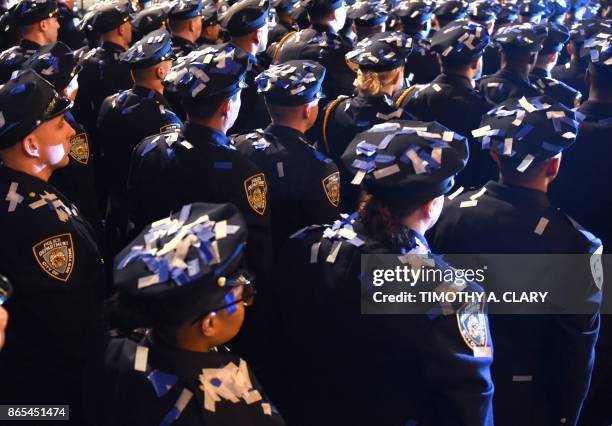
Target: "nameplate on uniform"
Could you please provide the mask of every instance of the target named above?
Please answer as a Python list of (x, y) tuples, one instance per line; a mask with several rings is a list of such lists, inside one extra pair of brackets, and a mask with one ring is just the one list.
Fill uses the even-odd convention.
[(326, 195), (329, 201), (334, 207), (338, 207), (340, 198), (339, 185), (339, 172), (334, 172), (322, 180), (322, 184)]
[(263, 173), (259, 173), (248, 178), (244, 182), (244, 187), (249, 205), (254, 211), (260, 215), (264, 215), (266, 208), (266, 203), (267, 183)]
[(84, 165), (87, 165), (89, 161), (90, 153), (89, 143), (87, 133), (85, 132), (74, 135), (70, 140), (71, 147), (69, 155), (76, 161)]
[(47, 238), (32, 247), (35, 259), (41, 268), (50, 276), (64, 283), (68, 281), (73, 270), (74, 264), (74, 250), (72, 237), (70, 233), (66, 233)]

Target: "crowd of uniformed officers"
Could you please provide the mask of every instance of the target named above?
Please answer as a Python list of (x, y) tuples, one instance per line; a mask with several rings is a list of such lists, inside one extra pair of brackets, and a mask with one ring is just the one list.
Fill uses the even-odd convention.
[[(608, 426), (612, 424), (612, 333), (605, 282), (607, 246), (612, 245), (612, 168), (612, 4), (607, 0), (330, 0), (178, 0), (162, 3), (105, 1), (80, 11), (72, 0), (2, 0), (0, 24), (0, 306), (0, 405), (70, 404), (70, 422), (76, 425), (223, 425), (530, 426), (561, 425)], [(427, 306), (427, 312), (407, 315), (361, 314), (362, 303), (373, 290), (364, 284), (363, 255), (393, 255), (403, 263), (454, 272), (441, 254), (506, 255), (498, 271), (482, 283), (464, 282), (460, 290), (477, 294), (540, 288), (572, 294), (572, 312), (552, 308), (544, 315), (502, 315), (478, 301)], [(570, 255), (585, 259), (552, 272), (530, 264), (539, 255)], [(458, 292), (457, 282), (441, 282), (437, 293)]]

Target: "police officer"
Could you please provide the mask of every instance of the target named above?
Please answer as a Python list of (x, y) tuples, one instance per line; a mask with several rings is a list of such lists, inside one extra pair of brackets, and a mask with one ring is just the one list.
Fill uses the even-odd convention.
[(273, 63), (277, 64), (297, 59), (317, 61), (326, 68), (327, 72), (323, 86), (323, 90), (328, 102), (336, 98), (340, 95), (350, 95), (354, 89), (353, 85), (354, 75), (345, 62), (345, 56), (350, 49), (350, 45), (337, 33), (344, 27), (346, 20), (346, 6), (342, 0), (313, 0), (304, 4), (310, 18), (312, 26), (308, 29), (304, 29), (283, 40), (276, 45), (273, 56)]
[(70, 404), (70, 419), (80, 424), (85, 424), (83, 417), (83, 389), (95, 389), (83, 386), (85, 364), (94, 358), (104, 340), (99, 303), (104, 284), (103, 266), (92, 229), (73, 204), (48, 181), (54, 171), (69, 164), (70, 138), (76, 133), (62, 115), (72, 106), (70, 100), (57, 94), (49, 83), (29, 69), (0, 88), (0, 156), (2, 163), (0, 170), (0, 191), (3, 195), (0, 211), (3, 240), (0, 268), (12, 282), (15, 292), (5, 306), (11, 313), (11, 326), (7, 331), (7, 346), (0, 354), (0, 372), (3, 384), (0, 388), (0, 398), (8, 404), (39, 404), (43, 401), (48, 404)]
[(321, 94), (321, 85), (325, 76), (325, 69), (316, 62), (295, 60), (279, 65), (275, 65), (257, 77), (256, 82), (260, 94), (264, 96), (268, 110), (272, 119), (272, 124), (263, 130), (237, 137), (235, 141), (238, 150), (255, 163), (266, 175), (269, 181), (272, 215), (272, 227), (274, 246), (278, 250), (283, 246), (288, 236), (303, 227), (315, 223), (328, 223), (334, 220), (339, 213), (340, 201), (340, 179), (337, 166), (331, 160), (315, 150), (309, 143), (304, 133), (314, 124), (318, 113), (318, 104)]
[[(101, 227), (101, 220), (95, 186), (95, 177), (93, 159), (93, 152), (89, 135), (86, 131), (75, 119), (71, 112), (67, 111), (64, 115), (66, 121), (75, 131), (75, 135), (70, 138), (69, 162), (67, 166), (55, 171), (51, 177), (49, 182), (60, 190), (70, 201), (76, 205), (80, 212), (98, 232)], [(41, 47), (23, 66), (24, 70), (31, 69), (50, 82), (59, 94), (74, 101), (78, 91), (78, 73), (81, 68), (76, 55), (68, 46), (61, 42), (58, 42)]]
[[(124, 319), (117, 322), (127, 337), (112, 339), (107, 352), (105, 374), (107, 405), (102, 425), (148, 425), (173, 423), (187, 425), (238, 425), (279, 426), (285, 423), (262, 389), (247, 362), (223, 345), (238, 333), (244, 321), (246, 306), (253, 304), (254, 290), (244, 264), (244, 250), (247, 234), (245, 221), (236, 207), (230, 204), (210, 204), (196, 203), (183, 206), (179, 213), (149, 226), (115, 258), (114, 280), (120, 294), (114, 303), (111, 318), (133, 318), (129, 322)], [(133, 332), (136, 327), (150, 327), (146, 334), (136, 337)], [(184, 236), (179, 242), (177, 235)]]
[(121, 60), (131, 67), (134, 85), (130, 90), (120, 92), (106, 98), (102, 105), (98, 119), (97, 142), (102, 152), (102, 169), (99, 174), (109, 193), (109, 200), (106, 221), (107, 236), (113, 249), (119, 250), (126, 242), (127, 220), (127, 212), (126, 187), (131, 154), (136, 145), (146, 137), (163, 132), (180, 130), (182, 122), (171, 110), (169, 103), (164, 97), (163, 80), (170, 71), (174, 57), (170, 34), (164, 29), (160, 29), (146, 35), (129, 49)]
[[(599, 325), (599, 310), (601, 298), (601, 280), (591, 273), (590, 256), (601, 249), (601, 241), (550, 204), (546, 191), (559, 172), (562, 152), (574, 142), (577, 129), (574, 112), (548, 97), (523, 98), (508, 100), (485, 115), (479, 128), (472, 132), (493, 155), (500, 171), (500, 182), (489, 181), (482, 189), (453, 195), (453, 199), (444, 210), (431, 238), (433, 249), (446, 253), (475, 254), (482, 257), (491, 275), (485, 286), (490, 292), (544, 290), (549, 292), (549, 303), (541, 305), (490, 305), (490, 312), (510, 315), (491, 316), (491, 328), (496, 340), (496, 356), (492, 371), (495, 387), (494, 401), (496, 425), (512, 425), (577, 424), (581, 408), (589, 386)], [(498, 254), (531, 254), (527, 256), (512, 258)]]
[(58, 2), (58, 12), (59, 10), (58, 21), (60, 26), (57, 39), (68, 45), (71, 49), (76, 50), (81, 48), (86, 45), (86, 40), (84, 34), (79, 29), (79, 25), (81, 21), (82, 17), (79, 12), (74, 10), (75, 4), (75, 0), (63, 0)]
[(57, 41), (59, 25), (57, 18), (58, 12), (57, 3), (53, 0), (43, 1), (23, 0), (13, 7), (10, 12), (13, 16), (14, 22), (21, 29), (22, 37), (20, 44), (0, 53), (0, 84), (7, 82), (10, 78), (13, 72), (20, 69), (21, 65), (41, 46)]
[(585, 77), (588, 64), (588, 59), (581, 55), (581, 50), (585, 40), (589, 39), (595, 34), (604, 29), (610, 28), (612, 25), (609, 21), (605, 21), (598, 18), (593, 18), (577, 22), (571, 26), (570, 35), (570, 41), (567, 48), (570, 55), (570, 59), (566, 64), (555, 67), (552, 72), (552, 77), (567, 84), (572, 87), (580, 91), (584, 100), (589, 98), (588, 86), (585, 81)]
[[(432, 257), (423, 234), (435, 223), (441, 210), (445, 193), (453, 187), (453, 176), (466, 164), (468, 149), (465, 139), (436, 123), (390, 120), (360, 134), (353, 140), (343, 156), (346, 168), (365, 191), (358, 212), (338, 219), (333, 225), (311, 226), (296, 234), (284, 250), (276, 283), (282, 300), (306, 299), (309, 303), (275, 304), (279, 310), (283, 347), (278, 349), (280, 360), (278, 366), (286, 407), (277, 403), (289, 422), (298, 425), (376, 424), (383, 425), (423, 424), (448, 425), (493, 425), (491, 403), (493, 388), (489, 374), (491, 344), (485, 317), (480, 308), (474, 310), (474, 335), (464, 341), (465, 329), (457, 319), (457, 311), (449, 306), (448, 315), (438, 314), (440, 306), (427, 306), (431, 316), (411, 311), (411, 315), (361, 314), (359, 301), (370, 299), (368, 281), (359, 279), (372, 265), (367, 256), (398, 261), (398, 257), (426, 260), (433, 268), (445, 269), (444, 265)], [(282, 285), (290, 275), (292, 286)], [(465, 291), (479, 290), (469, 284)]]
[(451, 22), (463, 19), (467, 13), (468, 4), (464, 1), (460, 0), (451, 0), (438, 4), (434, 10), (434, 14), (432, 21), (433, 29), (437, 32)]
[(158, 4), (144, 9), (137, 13), (131, 22), (132, 26), (132, 41), (135, 42), (143, 38), (143, 36), (159, 29), (166, 28), (166, 23), (168, 15), (169, 6), (165, 4)]
[[(607, 183), (611, 177), (607, 161), (610, 155), (609, 136), (612, 129), (612, 68), (611, 64), (612, 50), (610, 46), (611, 29), (607, 29), (595, 34), (584, 43), (584, 50), (589, 61), (587, 78), (590, 83), (589, 98), (576, 110), (585, 116), (581, 122), (575, 146), (563, 155), (563, 167), (552, 189), (551, 197), (565, 210), (581, 223), (600, 237), (603, 243), (604, 279), (612, 272), (609, 255), (612, 245), (612, 230), (607, 219), (612, 213), (610, 197), (602, 195), (610, 192)], [(595, 364), (589, 396), (585, 404), (580, 425), (597, 425), (612, 422), (612, 414), (609, 408), (609, 400), (612, 371), (612, 322), (609, 315), (612, 311), (612, 297), (609, 289), (604, 286), (604, 298), (602, 308), (602, 319), (600, 333), (596, 351)]]
[(169, 25), (172, 35), (172, 43), (174, 52), (176, 56), (184, 56), (197, 49), (196, 42), (201, 35), (202, 29), (201, 13), (202, 9), (202, 4), (201, 0), (180, 0), (173, 5), (169, 12)]
[(579, 91), (562, 82), (555, 79), (551, 76), (551, 72), (558, 60), (559, 54), (569, 39), (569, 33), (567, 29), (561, 25), (551, 22), (546, 24), (548, 33), (546, 38), (538, 55), (535, 65), (530, 74), (530, 82), (538, 88), (541, 93), (550, 97), (570, 108), (579, 106), (582, 95)]
[(132, 85), (129, 65), (120, 62), (120, 56), (127, 50), (132, 39), (132, 28), (130, 22), (131, 17), (129, 3), (114, 2), (106, 3), (96, 9), (91, 20), (91, 25), (95, 32), (101, 35), (102, 45), (86, 54), (83, 59), (83, 69), (79, 74), (78, 80), (80, 89), (75, 102), (75, 117), (87, 130), (90, 134), (94, 132), (100, 107), (105, 98), (121, 90), (129, 89)]
[(188, 118), (181, 133), (166, 133), (147, 138), (138, 145), (132, 156), (130, 177), (128, 181), (128, 198), (137, 232), (147, 224), (163, 217), (186, 203), (197, 201), (234, 203), (244, 215), (249, 227), (249, 242), (247, 250), (247, 261), (257, 275), (268, 269), (271, 254), (269, 193), (267, 180), (263, 172), (236, 150), (225, 133), (233, 124), (240, 109), (240, 92), (243, 86), (248, 59), (240, 50), (227, 45), (218, 47), (212, 46), (199, 50), (197, 55), (190, 55), (179, 61), (166, 78), (166, 84), (180, 95)]
[[(444, 27), (433, 36), (431, 50), (437, 53), (443, 71), (429, 84), (410, 88), (411, 92), (399, 99), (401, 106), (419, 119), (425, 121), (437, 121), (447, 127), (463, 135), (470, 135), (471, 130), (479, 126), (482, 115), (488, 111), (489, 106), (480, 93), (474, 90), (474, 78), (478, 76), (482, 65), (482, 55), (489, 42), (489, 34), (484, 26), (467, 20), (459, 20)], [(480, 150), (472, 147), (468, 164), (459, 177), (460, 182), (467, 186), (484, 184), (489, 178), (496, 176), (496, 169), (491, 159)]]
[(523, 96), (532, 97), (539, 94), (536, 88), (529, 82), (529, 74), (536, 61), (538, 52), (547, 36), (547, 30), (545, 26), (540, 26), (529, 23), (524, 23), (503, 28), (494, 36), (494, 40), (498, 45), (501, 51), (501, 69), (493, 74), (483, 77), (479, 83), (479, 90), (492, 107), (510, 98), (519, 98)]
[(295, 7), (299, 2), (295, 0), (275, 0), (270, 3), (271, 7), (275, 10), (278, 21), (269, 31), (268, 38), (268, 46), (279, 41), (289, 33), (291, 32), (298, 31), (299, 29), (295, 20), (292, 16)]
[(549, 2), (546, 0), (523, 0), (519, 6), (519, 10), (518, 23), (532, 23), (537, 24), (541, 23), (544, 16), (547, 10), (547, 6)]
[(386, 31), (386, 23), (388, 16), (388, 9), (385, 3), (377, 1), (372, 2), (358, 1), (349, 7), (347, 11), (347, 18), (352, 21), (352, 29), (355, 34), (357, 42), (378, 33)]
[[(491, 37), (493, 37), (499, 25), (498, 18), (498, 12), (502, 13), (494, 3), (487, 1), (477, 1), (470, 4), (467, 15), (468, 19), (472, 21), (480, 24), (486, 27)], [(483, 75), (489, 75), (498, 71), (501, 66), (501, 60), (500, 53), (496, 46), (492, 44), (485, 51), (483, 55)], [(518, 16), (518, 7), (511, 18), (515, 21)]]
[(221, 31), (221, 27), (219, 23), (218, 11), (214, 3), (207, 3), (203, 6), (202, 13), (202, 26), (201, 35), (196, 44), (200, 47), (210, 45), (219, 44), (223, 41)]
[(407, 59), (405, 74), (409, 83), (422, 84), (428, 83), (436, 77), (440, 73), (440, 68), (434, 53), (430, 51), (430, 46), (428, 38), (431, 28), (431, 20), (435, 7), (434, 3), (428, 0), (408, 0), (398, 3), (393, 10), (393, 14), (399, 18), (403, 32), (412, 38), (414, 53)]
[[(404, 69), (406, 61), (412, 50), (412, 40), (401, 32), (386, 32), (374, 35), (359, 42), (354, 49), (347, 54), (347, 62), (355, 69), (357, 77), (355, 83), (358, 94), (350, 97), (342, 96), (328, 104), (318, 120), (317, 131), (318, 149), (333, 159), (342, 168), (340, 157), (356, 134), (384, 121), (394, 118), (412, 118), (412, 116), (396, 105), (390, 96), (402, 87), (404, 82)], [(343, 209), (355, 209), (358, 197), (357, 191), (349, 185), (350, 179), (347, 173), (342, 173), (342, 188)]]
[(223, 15), (221, 19), (221, 25), (228, 31), (230, 38), (229, 46), (238, 50), (249, 57), (245, 82), (248, 86), (241, 91), (241, 102), (246, 108), (239, 116), (231, 129), (232, 133), (242, 133), (265, 127), (270, 122), (270, 118), (265, 107), (262, 97), (258, 95), (256, 86), (254, 81), (256, 76), (266, 69), (258, 61), (257, 55), (265, 51), (268, 39), (268, 28), (269, 4), (268, 0), (241, 0), (231, 6)]
[(7, 9), (0, 5), (0, 51), (3, 51), (12, 47), (20, 43), (21, 38), (21, 34), (20, 30), (17, 26), (13, 14)]

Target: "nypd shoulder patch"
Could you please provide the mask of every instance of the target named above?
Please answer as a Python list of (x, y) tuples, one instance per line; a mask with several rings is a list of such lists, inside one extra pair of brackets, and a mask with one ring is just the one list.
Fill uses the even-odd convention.
[(340, 185), (339, 172), (334, 172), (323, 179), (322, 183), (324, 191), (329, 202), (335, 207), (339, 207), (340, 195)]
[(267, 205), (266, 201), (267, 187), (267, 182), (263, 173), (258, 173), (244, 180), (244, 187), (248, 202), (251, 208), (258, 214), (263, 216), (265, 214)]
[(41, 268), (51, 277), (65, 283), (69, 280), (74, 267), (75, 255), (72, 237), (70, 233), (66, 233), (53, 236), (41, 241), (32, 247), (33, 252), (35, 259)]
[(456, 314), (459, 331), (466, 345), (476, 353), (481, 348), (485, 348), (488, 343), (488, 331), (486, 319), (481, 303), (477, 302), (468, 302), (458, 310)]
[(90, 152), (90, 147), (88, 138), (87, 133), (83, 132), (75, 135), (70, 139), (71, 148), (70, 149), (70, 157), (79, 163), (85, 165), (89, 164)]

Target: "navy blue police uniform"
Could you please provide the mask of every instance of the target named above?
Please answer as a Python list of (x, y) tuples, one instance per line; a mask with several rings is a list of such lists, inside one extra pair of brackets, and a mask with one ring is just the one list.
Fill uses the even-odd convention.
[[(174, 4), (168, 13), (169, 21), (179, 21), (191, 19), (200, 16), (202, 12), (202, 0), (180, 0)], [(177, 57), (185, 56), (197, 49), (197, 45), (191, 41), (179, 36), (173, 35), (172, 40), (173, 51)]]
[[(333, 161), (314, 149), (305, 136), (300, 130), (280, 124), (273, 124), (262, 130), (236, 137), (235, 142), (237, 149), (259, 167), (269, 180), (272, 217), (272, 232), (275, 249), (280, 250), (289, 236), (297, 230), (314, 223), (330, 223), (340, 214), (340, 178), (338, 168)], [(325, 69), (316, 62), (295, 60), (279, 65), (275, 65), (257, 77), (256, 82), (259, 92), (265, 97), (266, 103), (276, 108), (291, 107), (317, 102), (321, 95), (321, 85), (325, 76)]]
[[(609, 137), (612, 127), (612, 101), (608, 100), (587, 100), (577, 110), (582, 119), (575, 145), (563, 155), (563, 166), (552, 188), (551, 197), (569, 214), (601, 238), (605, 255), (603, 259), (604, 279), (612, 272), (612, 266), (608, 257), (612, 247), (612, 230), (607, 219), (612, 213), (612, 206), (609, 197), (601, 196), (609, 190), (607, 184), (610, 174), (606, 161), (610, 154)], [(581, 419), (580, 425), (598, 425), (612, 422), (608, 401), (612, 391), (610, 387), (612, 371), (611, 357), (612, 351), (612, 321), (610, 317), (612, 306), (612, 297), (608, 288), (604, 286), (602, 308), (601, 328), (596, 349), (595, 364), (591, 386)], [(601, 78), (612, 78), (612, 70), (609, 59), (612, 55), (610, 40), (612, 30), (608, 29), (595, 34), (583, 44), (588, 53), (590, 74)]]
[[(71, 202), (77, 206), (81, 214), (86, 218), (98, 233), (101, 228), (101, 220), (98, 202), (95, 192), (95, 173), (93, 161), (93, 154), (89, 134), (76, 120), (69, 110), (65, 114), (65, 119), (75, 132), (70, 141), (69, 165), (54, 172), (50, 179), (50, 183), (59, 189)], [(61, 41), (41, 47), (23, 66), (22, 69), (32, 69), (50, 82), (59, 93), (72, 91), (77, 89), (76, 79), (81, 68), (78, 62), (77, 54)]]
[[(126, 190), (131, 154), (138, 143), (147, 137), (163, 132), (181, 130), (182, 122), (171, 110), (170, 105), (162, 93), (136, 84), (129, 90), (122, 91), (106, 98), (101, 107), (97, 123), (96, 142), (101, 153), (101, 169), (99, 173), (105, 189), (109, 193), (106, 215), (106, 226), (111, 243), (117, 250), (126, 243), (125, 238), (128, 231)], [(120, 60), (136, 71), (153, 67), (165, 61), (171, 61), (176, 58), (173, 52), (170, 34), (164, 29), (160, 29), (146, 35), (129, 49)]]
[[(284, 420), (264, 392), (247, 361), (224, 346), (218, 345), (204, 352), (183, 349), (170, 342), (159, 329), (170, 329), (211, 316), (237, 316), (238, 304), (252, 305), (254, 290), (244, 264), (244, 248), (247, 237), (245, 221), (235, 206), (228, 204), (211, 204), (196, 203), (183, 206), (176, 214), (149, 226), (115, 258), (114, 277), (120, 300), (115, 306), (127, 306), (131, 314), (140, 318), (134, 325), (152, 327), (144, 333), (134, 333), (126, 323), (119, 324), (123, 333), (112, 338), (106, 354), (104, 405), (102, 425), (223, 425), (284, 426)], [(179, 243), (175, 235), (184, 235), (184, 239)]]
[[(467, 77), (446, 71), (440, 74), (429, 84), (421, 86), (412, 86), (398, 98), (400, 106), (422, 121), (436, 121), (458, 133), (469, 137), (471, 130), (479, 126), (481, 118), (489, 109), (488, 104), (479, 92), (474, 89), (474, 84)], [(451, 65), (466, 65), (481, 57), (489, 42), (488, 32), (484, 26), (467, 20), (459, 20), (444, 27), (432, 37), (431, 50), (437, 53), (442, 62)], [(474, 143), (470, 140), (472, 146), (470, 150), (470, 158), (466, 167), (458, 176), (458, 180), (463, 186), (481, 185), (496, 174), (495, 166), (487, 154), (474, 147)]]
[(393, 15), (401, 21), (402, 32), (411, 37), (414, 51), (412, 55), (406, 60), (405, 74), (408, 84), (423, 84), (431, 82), (440, 72), (440, 68), (435, 53), (431, 52), (430, 47), (430, 42), (428, 38), (430, 29), (430, 21), (434, 11), (435, 5), (433, 2), (426, 0), (413, 1), (407, 0), (398, 3), (392, 10)]
[[(283, 252), (276, 283), (280, 299), (274, 306), (280, 312), (278, 322), (284, 345), (278, 351), (281, 358), (276, 365), (280, 375), (279, 396), (273, 395), (289, 423), (299, 425), (374, 424), (493, 425), (491, 402), (493, 391), (489, 370), (492, 359), (492, 346), (484, 310), (473, 306), (474, 333), (469, 337), (460, 318), (467, 306), (450, 307), (442, 313), (439, 306), (426, 306), (431, 315), (414, 313), (408, 315), (362, 314), (360, 300), (370, 298), (371, 288), (361, 278), (368, 267), (362, 260), (367, 255), (427, 259), (428, 267), (445, 269), (447, 265), (432, 256), (425, 238), (416, 230), (400, 224), (387, 231), (373, 230), (367, 220), (356, 213), (342, 216), (331, 225), (310, 226), (294, 234)], [(394, 211), (414, 208), (451, 190), (454, 176), (467, 161), (467, 141), (437, 123), (400, 120), (391, 120), (356, 136), (343, 156), (347, 168), (366, 191)], [(279, 303), (287, 298), (304, 298), (308, 303), (291, 304)], [(478, 285), (469, 283), (465, 291), (482, 292)], [(284, 285), (288, 273), (293, 277), (291, 286)], [(442, 138), (449, 131), (450, 138)]]
[[(127, 50), (123, 47), (110, 41), (104, 41), (101, 46), (93, 49), (83, 56), (83, 67), (78, 80), (80, 89), (77, 95), (74, 114), (78, 121), (92, 134), (95, 129), (100, 107), (105, 98), (119, 91), (128, 89), (132, 86), (133, 82), (128, 65), (120, 61), (122, 55)], [(102, 5), (95, 10), (91, 24), (97, 33), (102, 34), (112, 31), (131, 19), (129, 4), (113, 2)], [(96, 160), (98, 152), (94, 151)]]
[[(413, 118), (405, 110), (397, 106), (389, 95), (381, 93), (376, 95), (366, 94), (357, 94), (350, 97), (342, 96), (327, 105), (320, 115), (315, 130), (319, 150), (327, 155), (337, 163), (341, 171), (341, 185), (343, 209), (355, 209), (359, 193), (354, 186), (349, 185), (350, 179), (348, 174), (344, 172), (340, 157), (355, 135), (375, 125), (394, 118), (402, 119)], [(404, 66), (407, 59), (412, 51), (412, 40), (404, 34), (398, 31), (379, 33), (361, 40), (346, 56), (347, 61), (363, 72), (384, 72), (398, 69)]]
[[(433, 250), (446, 253), (470, 254), (483, 259), (491, 275), (484, 289), (497, 294), (511, 290), (518, 292), (539, 289), (550, 292), (551, 301), (531, 315), (517, 306), (490, 305), (491, 319), (491, 326), (496, 345), (496, 356), (492, 371), (495, 388), (494, 404), (496, 424), (509, 425), (577, 424), (590, 381), (598, 332), (602, 282), (592, 265), (601, 261), (595, 256), (601, 249), (601, 241), (551, 204), (546, 192), (502, 182), (488, 182), (479, 190), (453, 194), (431, 236)], [(485, 148), (493, 152), (518, 174), (558, 155), (574, 142), (578, 126), (573, 111), (547, 97), (509, 99), (483, 117), (482, 127), (473, 131)], [(499, 254), (513, 254), (516, 259)]]
[[(354, 91), (353, 83), (355, 75), (348, 67), (345, 61), (345, 55), (350, 51), (351, 47), (332, 27), (313, 22), (311, 27), (287, 36), (273, 47), (272, 61), (276, 64), (282, 63), (292, 60), (309, 60), (317, 62), (324, 66), (327, 71), (326, 79), (323, 85), (323, 90), (328, 102), (342, 95), (349, 95)], [(304, 4), (309, 13), (320, 14), (333, 11), (346, 6), (342, 0), (314, 0)]]
[[(46, 19), (53, 18), (58, 16), (58, 9), (57, 2), (53, 0), (38, 1), (30, 0), (23, 0), (18, 3), (8, 12), (12, 15), (13, 24), (17, 26), (27, 26)], [(23, 38), (19, 45), (9, 48), (0, 54), (0, 84), (6, 83), (14, 72), (20, 69), (22, 65), (41, 45), (27, 38)]]
[[(11, 326), (7, 329), (6, 346), (0, 354), (0, 372), (3, 384), (0, 390), (0, 397), (8, 404), (38, 404), (42, 401), (52, 404), (70, 404), (70, 419), (79, 424), (85, 424), (83, 398), (94, 388), (84, 384), (86, 366), (103, 347), (105, 336), (100, 306), (104, 283), (103, 265), (93, 230), (74, 205), (50, 183), (27, 173), (2, 165), (0, 169), (0, 191), (3, 195), (0, 216), (3, 239), (1, 269), (13, 283), (14, 295), (5, 305), (11, 316)], [(50, 84), (30, 69), (0, 88), (0, 108), (2, 119), (0, 129), (0, 148), (7, 148), (19, 143), (42, 123), (64, 114), (72, 104), (67, 98), (60, 97)]]
[[(551, 73), (545, 69), (535, 66), (532, 70), (530, 76), (530, 82), (537, 87), (541, 94), (552, 98), (570, 108), (578, 106), (582, 97), (581, 93), (567, 84), (552, 77)], [(567, 29), (559, 24), (550, 22), (546, 24), (548, 34), (538, 55), (549, 55), (562, 50), (569, 39), (569, 33)]]
[[(523, 76), (509, 68), (503, 67), (493, 74), (482, 77), (479, 82), (479, 90), (492, 107), (497, 105), (510, 98), (531, 97), (538, 96), (539, 92), (530, 82), (528, 78)], [(535, 52), (539, 51), (547, 35), (547, 30), (545, 26), (540, 26), (529, 23), (524, 23), (503, 28), (495, 34), (494, 40), (501, 50), (509, 52), (511, 54), (518, 52)]]
[[(258, 57), (241, 49), (230, 40), (229, 46), (240, 51), (249, 58), (245, 79), (246, 86), (241, 93), (241, 103), (245, 107), (230, 130), (232, 134), (243, 133), (267, 126), (271, 122), (263, 100), (258, 94), (255, 82), (255, 77), (265, 70)], [(269, 9), (269, 0), (241, 0), (230, 7), (221, 18), (221, 24), (228, 32), (231, 37), (241, 37), (258, 30), (263, 27), (268, 25)]]
[[(258, 275), (267, 270), (271, 260), (270, 215), (268, 184), (265, 174), (249, 160), (237, 151), (231, 141), (224, 133), (187, 120), (181, 133), (172, 132), (149, 137), (138, 144), (132, 155), (127, 189), (130, 206), (130, 215), (137, 232), (149, 223), (161, 218), (185, 204), (197, 201), (234, 203), (244, 215), (249, 227), (249, 243), (247, 251), (247, 262)], [(211, 46), (198, 51), (200, 56), (192, 54), (180, 60), (167, 77), (165, 82), (185, 101), (199, 102), (236, 97), (243, 86), (248, 59), (235, 49), (228, 45), (219, 47)]]

